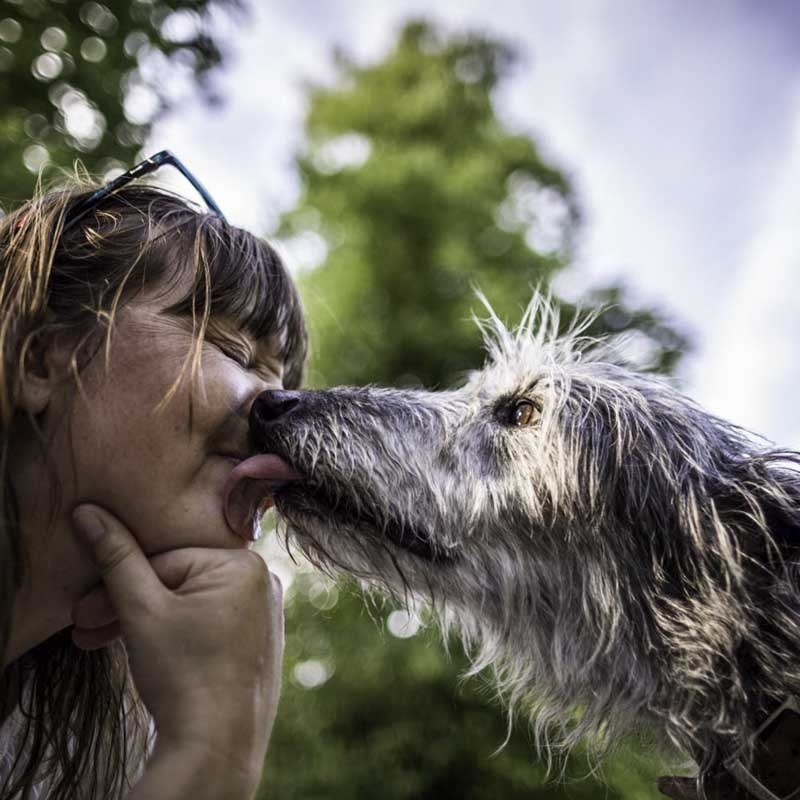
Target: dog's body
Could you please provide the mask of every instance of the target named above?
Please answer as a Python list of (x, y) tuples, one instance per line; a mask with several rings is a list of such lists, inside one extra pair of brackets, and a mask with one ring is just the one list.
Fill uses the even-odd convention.
[(474, 656), (475, 671), (491, 665), (509, 702), (529, 706), (541, 742), (556, 723), (566, 746), (598, 732), (610, 741), (640, 722), (654, 723), (668, 741), (695, 757), (705, 772), (742, 747), (747, 760), (753, 731), (772, 707), (800, 690), (800, 628), (797, 553), (800, 542), (800, 453), (770, 450), (750, 434), (703, 411), (664, 381), (603, 360), (604, 350), (581, 340), (577, 330), (557, 338), (558, 322), (547, 301), (536, 300), (519, 330), (511, 334), (495, 319), (488, 326), (489, 363), (459, 390), (439, 392), (346, 388), (325, 391), (264, 393), (253, 407), (251, 426), (258, 448), (281, 456), (306, 478), (278, 489), (275, 504), (295, 541), (320, 566), (346, 572), (407, 598), (425, 598), (447, 626), (456, 627)]

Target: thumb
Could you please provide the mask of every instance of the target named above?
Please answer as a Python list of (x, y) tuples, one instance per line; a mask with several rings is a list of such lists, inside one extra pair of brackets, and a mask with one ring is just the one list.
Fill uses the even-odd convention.
[(85, 545), (106, 586), (110, 598), (120, 619), (124, 620), (126, 610), (157, 598), (164, 588), (132, 533), (111, 514), (98, 506), (82, 504), (73, 511), (72, 518), (76, 532)]

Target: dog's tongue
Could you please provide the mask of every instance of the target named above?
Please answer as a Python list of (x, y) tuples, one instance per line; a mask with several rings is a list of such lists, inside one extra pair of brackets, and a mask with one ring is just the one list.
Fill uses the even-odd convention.
[(266, 510), (274, 504), (273, 493), (285, 483), (303, 477), (286, 462), (276, 455), (256, 455), (241, 462), (231, 471), (224, 489), (224, 511), (227, 523), (233, 531), (246, 540), (253, 541), (259, 539), (261, 518)]

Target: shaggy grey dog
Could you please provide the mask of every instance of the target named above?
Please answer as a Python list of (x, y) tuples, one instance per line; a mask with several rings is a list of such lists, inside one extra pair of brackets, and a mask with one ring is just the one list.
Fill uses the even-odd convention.
[(773, 707), (800, 690), (800, 637), (796, 551), (800, 542), (800, 453), (770, 449), (751, 434), (702, 410), (663, 379), (634, 371), (613, 360), (608, 347), (582, 336), (585, 324), (559, 337), (557, 316), (548, 300), (536, 297), (519, 329), (510, 332), (495, 317), (483, 324), (489, 361), (457, 390), (437, 392), (362, 388), (263, 393), (252, 407), (251, 432), (260, 451), (277, 454), (304, 477), (275, 487), (275, 503), (293, 538), (312, 561), (331, 571), (341, 570), (414, 602), (424, 599), (447, 627), (456, 627), (474, 658), (474, 671), (492, 666), (506, 700), (531, 712), (538, 743), (546, 743), (554, 732), (567, 748), (585, 736), (610, 743), (639, 723), (649, 723), (670, 743), (695, 757), (704, 775), (741, 747), (750, 758), (752, 732)]

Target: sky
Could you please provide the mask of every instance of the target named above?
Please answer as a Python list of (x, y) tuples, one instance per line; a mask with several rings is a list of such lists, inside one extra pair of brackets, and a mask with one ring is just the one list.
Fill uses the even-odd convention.
[(504, 38), (521, 50), (522, 59), (496, 96), (497, 110), (507, 125), (534, 137), (545, 155), (572, 178), (584, 217), (575, 261), (556, 286), (565, 297), (576, 298), (591, 287), (622, 280), (633, 301), (659, 307), (695, 344), (677, 376), (682, 389), (713, 412), (764, 435), (778, 444), (800, 449), (800, 419), (795, 398), (800, 392), (800, 19), (800, 3), (789, 0), (495, 0), (490, 4), (469, 0), (370, 2), (366, 0), (251, 0), (251, 14), (242, 26), (222, 16), (216, 24), (230, 56), (215, 82), (226, 103), (214, 111), (194, 100), (157, 124), (147, 149), (171, 148), (201, 177), (231, 221), (260, 233), (273, 229), (279, 213), (294, 206), (300, 190), (292, 159), (302, 146), (306, 83), (335, 81), (331, 50), (339, 46), (361, 61), (373, 61), (387, 52), (404, 20), (422, 15), (451, 31), (475, 30)]

